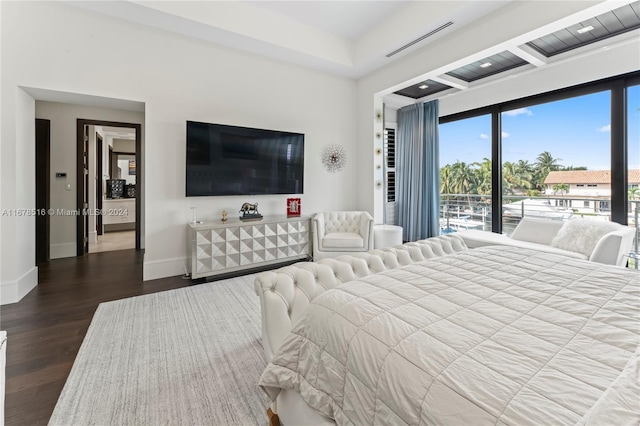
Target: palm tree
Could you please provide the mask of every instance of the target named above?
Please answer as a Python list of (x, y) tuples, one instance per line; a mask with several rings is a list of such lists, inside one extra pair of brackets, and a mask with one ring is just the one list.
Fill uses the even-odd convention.
[(517, 164), (517, 173), (519, 177), (519, 181), (520, 187), (523, 191), (533, 189), (533, 182), (535, 171), (535, 167), (525, 160), (519, 160)]
[(469, 194), (475, 191), (476, 186), (475, 181), (476, 176), (473, 169), (464, 162), (458, 161), (451, 166), (452, 188), (456, 194), (466, 194), (468, 203), (470, 208), (472, 207), (471, 202), (471, 198)]
[(491, 195), (492, 181), (492, 163), (490, 159), (485, 157), (482, 162), (475, 162), (471, 164), (475, 169), (476, 176), (475, 180), (476, 186), (476, 193), (486, 195)]
[(562, 195), (567, 194), (569, 191), (569, 185), (564, 183), (559, 183), (561, 184), (554, 184), (552, 188), (555, 196), (559, 191), (560, 195)]
[(553, 158), (552, 154), (547, 151), (545, 151), (538, 155), (536, 161), (536, 165), (539, 169), (544, 170), (554, 171), (559, 170), (562, 166), (558, 162), (563, 160), (559, 158)]
[(633, 200), (640, 199), (640, 187), (636, 187), (632, 188), (629, 188), (628, 191), (628, 198), (629, 200)]
[(504, 162), (502, 167), (503, 187), (503, 194), (514, 194), (514, 187), (516, 186), (517, 176), (517, 171), (514, 163), (510, 162)]
[(535, 187), (539, 190), (544, 191), (544, 182), (550, 172), (558, 170), (562, 167), (558, 162), (562, 160), (559, 158), (554, 158), (548, 151), (544, 151), (537, 157), (535, 165), (536, 170), (534, 178)]
[(451, 177), (451, 165), (448, 164), (440, 169), (440, 194), (451, 194), (453, 193)]

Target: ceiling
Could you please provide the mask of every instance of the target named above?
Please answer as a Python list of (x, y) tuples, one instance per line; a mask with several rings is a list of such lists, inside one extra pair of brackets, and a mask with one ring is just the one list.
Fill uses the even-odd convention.
[[(64, 1), (69, 5), (167, 31), (343, 76), (358, 79), (444, 37), (455, 37), (455, 32), (472, 23), (481, 24), (484, 17), (520, 0), (482, 0), (362, 1), (349, 0), (335, 1)], [(460, 58), (448, 68), (429, 71), (404, 83), (399, 83), (387, 91), (412, 102), (451, 90), (464, 90), (485, 79), (500, 78), (507, 73), (539, 67), (587, 48), (601, 48), (603, 43), (631, 37), (639, 38), (640, 0), (608, 0), (587, 2), (592, 5), (571, 15), (501, 43), (499, 51), (493, 50), (483, 57), (477, 52), (467, 60)], [(577, 35), (576, 29), (592, 25), (595, 30)], [(552, 7), (553, 3), (540, 1), (541, 6)]]
[[(516, 0), (502, 0), (480, 1), (476, 0), (412, 1), (356, 1), (352, 0), (334, 1), (84, 1), (63, 1), (67, 4), (141, 24), (324, 71), (352, 78), (360, 78), (408, 53), (479, 19)], [(448, 22), (455, 24), (403, 50), (390, 59), (386, 55), (422, 37)]]

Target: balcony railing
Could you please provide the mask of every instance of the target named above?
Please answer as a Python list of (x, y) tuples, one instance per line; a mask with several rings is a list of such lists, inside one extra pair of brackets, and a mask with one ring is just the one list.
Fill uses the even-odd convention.
[[(585, 219), (611, 221), (610, 199), (578, 198), (571, 198), (558, 196), (532, 197), (504, 196), (502, 210), (503, 233), (510, 235), (520, 221), (522, 217), (534, 217), (552, 220), (566, 220), (576, 217), (580, 217)], [(492, 232), (492, 213), (491, 196), (474, 194), (441, 194), (440, 203), (440, 223), (441, 233), (461, 232), (471, 229), (483, 230), (488, 232)], [(629, 213), (628, 226), (636, 229), (636, 235), (631, 254), (630, 252), (628, 266), (640, 270), (640, 249), (639, 245), (640, 211), (640, 200), (630, 200), (628, 208)]]

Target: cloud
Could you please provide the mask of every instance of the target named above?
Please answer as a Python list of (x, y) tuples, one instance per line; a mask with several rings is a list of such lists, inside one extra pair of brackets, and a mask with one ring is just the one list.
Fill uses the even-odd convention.
[(603, 126), (598, 129), (598, 131), (603, 132), (610, 132), (611, 130), (611, 125), (609, 124), (604, 126)]
[(524, 114), (528, 116), (532, 116), (533, 112), (530, 110), (526, 108), (519, 108), (517, 109), (512, 110), (504, 112), (503, 113), (504, 115), (509, 116), (516, 116)]
[(489, 139), (489, 136), (487, 134), (481, 133), (479, 136), (480, 139), (484, 139), (485, 140)]
[(502, 134), (502, 138), (505, 139), (503, 138), (507, 138), (511, 135), (508, 133), (503, 131)]

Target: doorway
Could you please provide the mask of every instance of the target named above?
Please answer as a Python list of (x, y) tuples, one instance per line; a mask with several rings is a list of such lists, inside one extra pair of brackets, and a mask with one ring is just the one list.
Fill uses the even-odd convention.
[[(136, 250), (140, 250), (141, 199), (140, 195), (141, 143), (141, 125), (137, 124), (85, 119), (77, 119), (77, 205), (79, 214), (77, 218), (77, 256), (93, 252), (125, 249), (130, 247), (128, 241), (132, 240)], [(96, 131), (96, 126), (101, 126), (102, 134)], [(119, 143), (118, 134), (124, 135)], [(95, 179), (95, 184), (91, 183), (91, 178)]]

